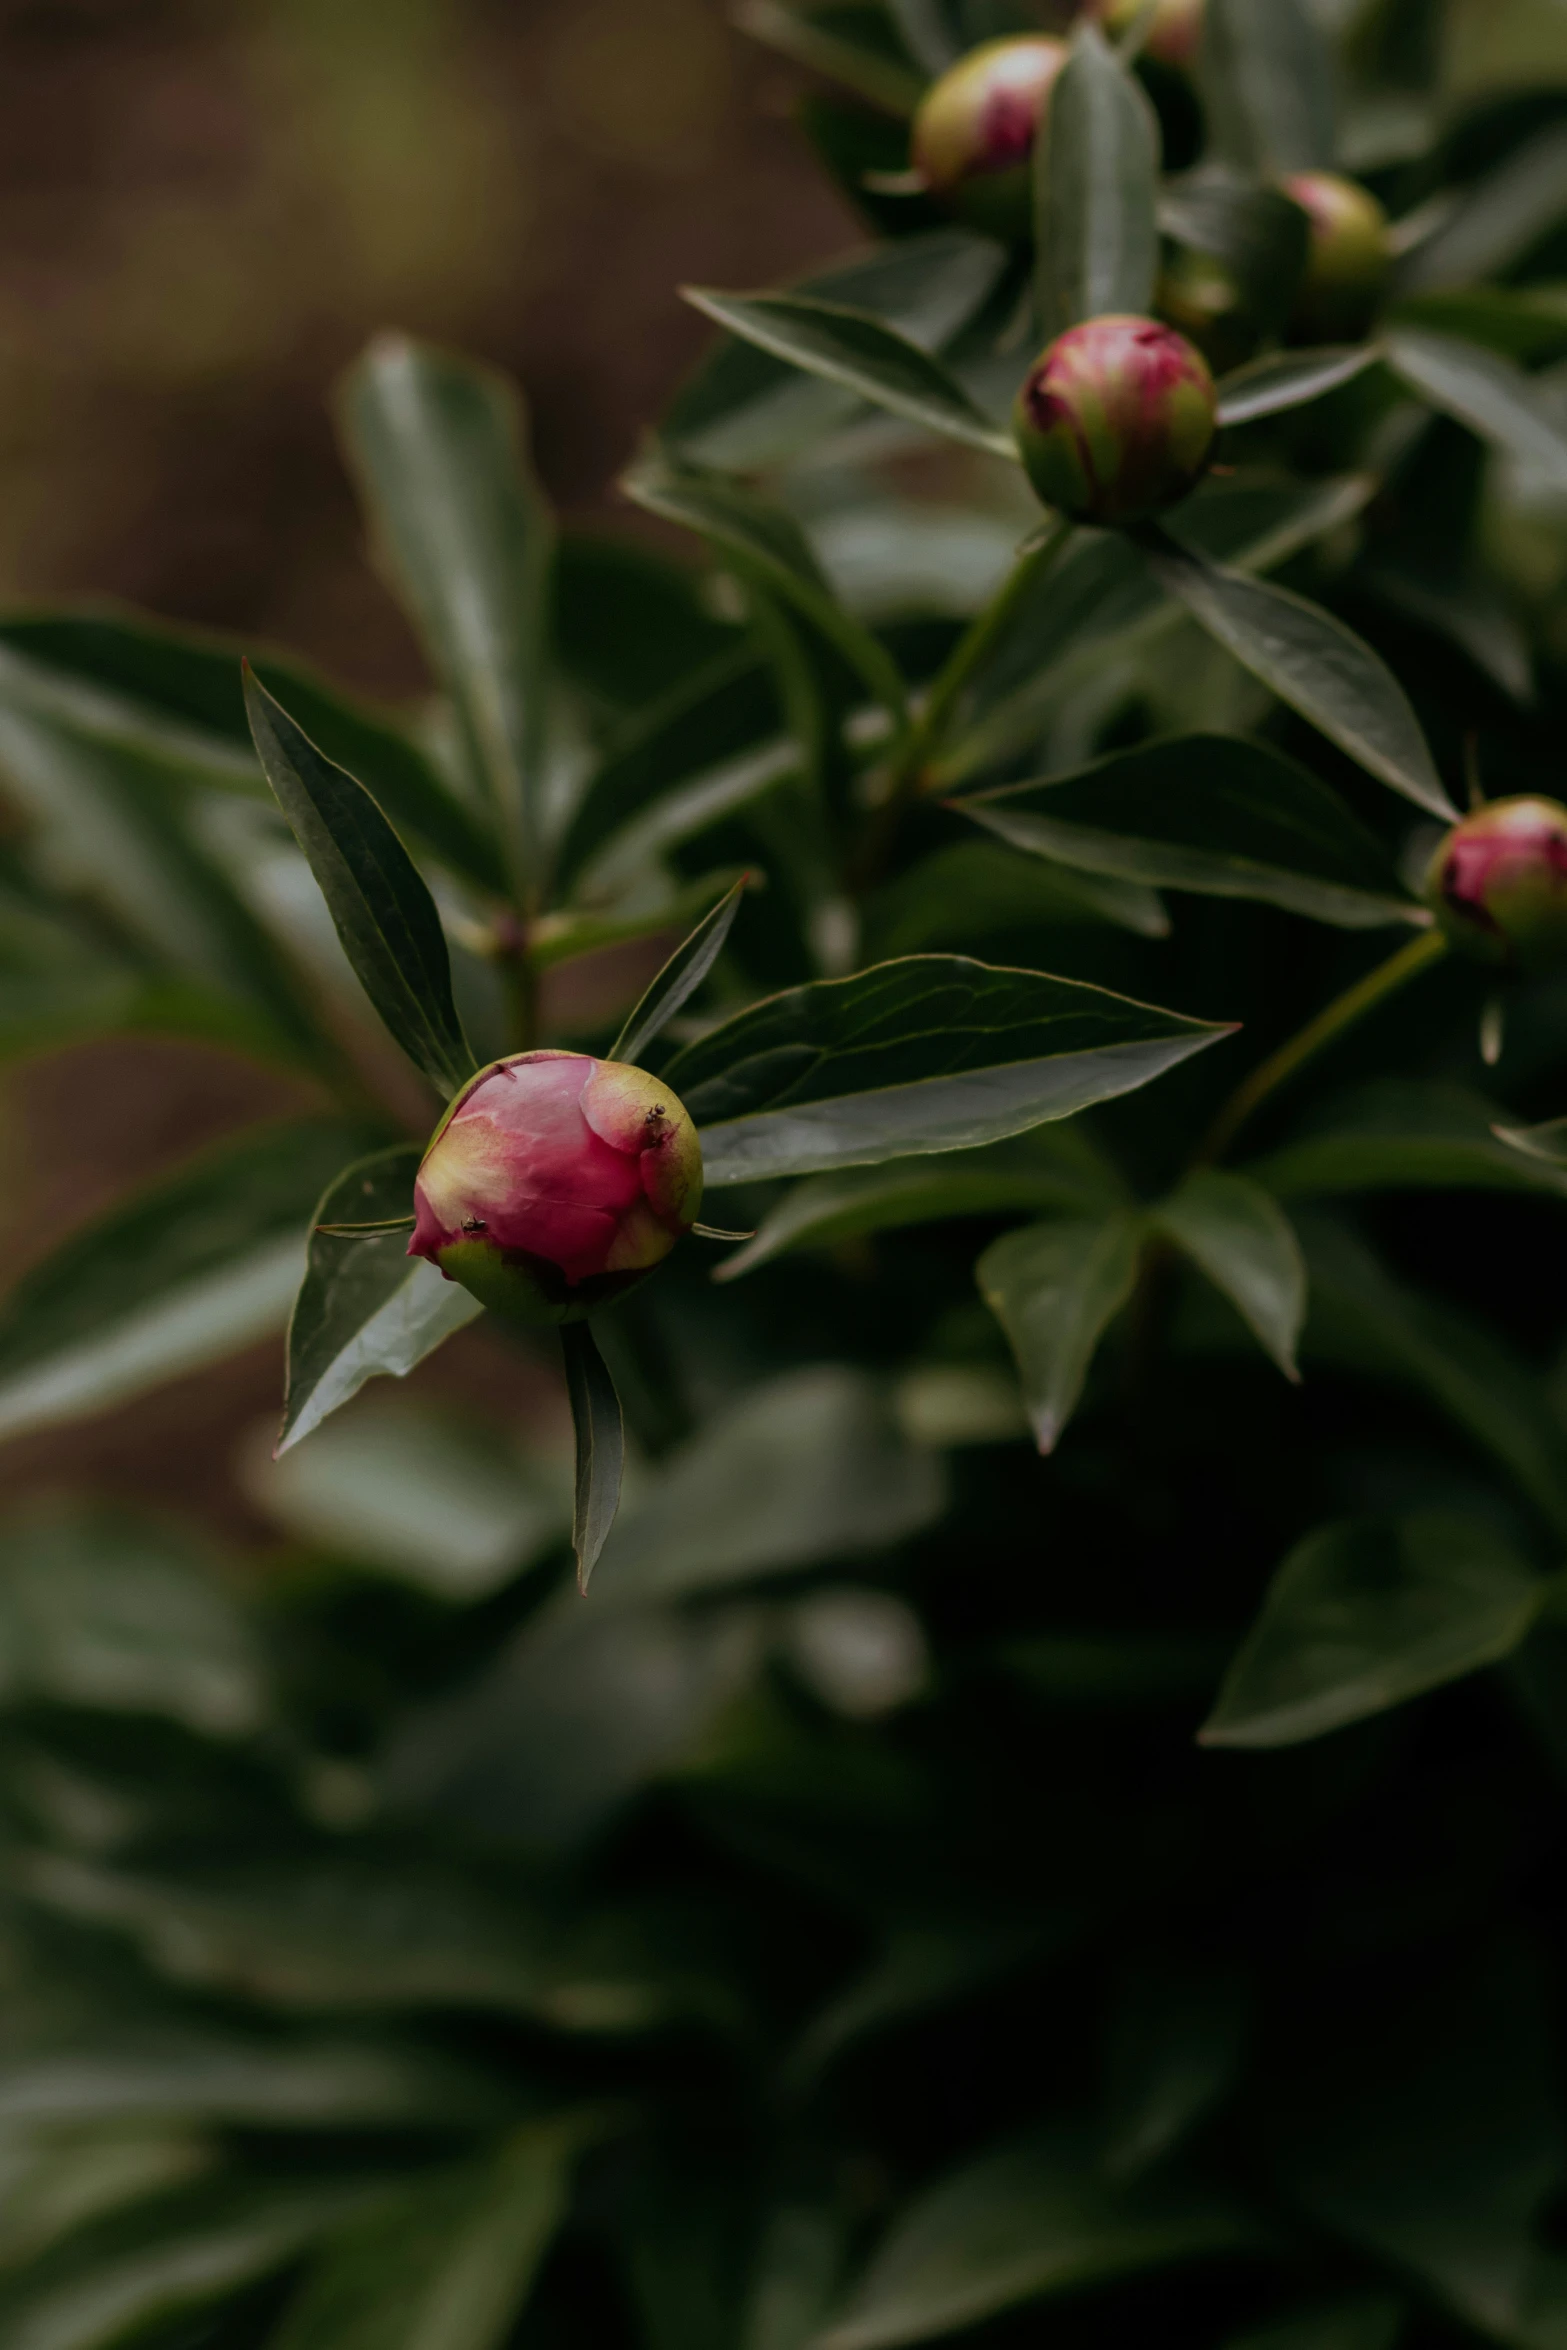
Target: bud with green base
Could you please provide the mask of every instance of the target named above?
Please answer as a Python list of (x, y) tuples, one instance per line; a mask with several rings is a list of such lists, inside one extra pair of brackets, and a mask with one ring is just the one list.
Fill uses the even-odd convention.
[(1064, 42), (1046, 35), (984, 42), (948, 70), (927, 91), (914, 117), (910, 159), (916, 180), (972, 226), (1011, 241), (1028, 238), (1032, 217), (1031, 166), (1033, 149), (1051, 91), (1070, 53)]
[(575, 1323), (644, 1280), (693, 1225), (702, 1193), (702, 1151), (690, 1116), (666, 1084), (634, 1066), (547, 1049), (510, 1057), (482, 1070), (456, 1098), (427, 1149), (415, 1186), (416, 1221), (408, 1253), (425, 1258), (509, 1320), (535, 1325)]
[(1357, 183), (1334, 173), (1313, 170), (1288, 177), (1282, 183), (1284, 192), (1305, 212), (1309, 226), (1307, 260), (1290, 318), (1291, 333), (1302, 339), (1329, 341), (1355, 337), (1367, 327), (1383, 289), (1391, 262), (1388, 217), (1377, 199)]
[(1106, 316), (1072, 327), (1049, 346), (1026, 378), (1015, 407), (1014, 427), (1021, 459), (1041, 500), (1075, 521), (1124, 526), (1150, 519), (1188, 494), (1205, 470), (1216, 431), (1217, 405), (1212, 375), (1202, 356), (1186, 338), (1159, 321), (1137, 316)]
[(1444, 936), (1465, 954), (1496, 967), (1536, 976), (1567, 965), (1567, 807), (1549, 799), (1521, 796), (1488, 803), (1459, 822), (1445, 837), (1428, 872), (1424, 893)]

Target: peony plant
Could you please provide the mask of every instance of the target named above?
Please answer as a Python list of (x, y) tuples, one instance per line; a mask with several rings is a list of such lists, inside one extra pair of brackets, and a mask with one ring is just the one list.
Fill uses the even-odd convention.
[(989, 0), (743, 0), (738, 21), (801, 68), (801, 127), (873, 240), (786, 288), (686, 290), (714, 333), (623, 479), (656, 534), (562, 530), (533, 472), (518, 391), (469, 358), (388, 334), (349, 371), (335, 413), (382, 570), (422, 643), (432, 694), (417, 710), (366, 707), (292, 657), (97, 608), (0, 619), (0, 1045), (14, 1059), (151, 1036), (266, 1069), (294, 1103), (36, 1249), (0, 1320), (0, 1433), (67, 1424), (281, 1336), (278, 1446), (243, 1450), (248, 1553), (120, 1507), (15, 1514), (0, 1564), (1, 2339), (24, 2350), (890, 2350), (920, 2342), (1192, 2343), (1199, 2350), (1550, 2350), (1562, 2331), (1559, 1848), (1567, 1674), (1561, 1219), (1567, 1184), (1567, 817), (1561, 775), (1567, 515), (1567, 52), (1551, 8), (1172, 0), (1048, 12)]

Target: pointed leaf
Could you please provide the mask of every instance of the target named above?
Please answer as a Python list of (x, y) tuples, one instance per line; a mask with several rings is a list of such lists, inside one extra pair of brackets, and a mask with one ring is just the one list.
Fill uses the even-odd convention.
[(1263, 338), (1272, 339), (1284, 330), (1306, 260), (1310, 229), (1304, 212), (1282, 190), (1223, 163), (1209, 162), (1164, 184), (1159, 205), (1159, 226), (1176, 244), (1217, 261), (1233, 284), (1242, 316)]
[(1248, 1981), (1234, 1966), (1139, 1954), (1130, 1964), (1112, 2013), (1102, 2162), (1110, 2178), (1128, 2181), (1165, 2159), (1229, 2093), (1239, 2072), (1251, 2017)]
[(0, 1434), (9, 1436), (89, 1415), (214, 1362), (282, 1328), (301, 1273), (311, 1211), (322, 1185), (353, 1143), (342, 1126), (298, 1122), (247, 1132), (126, 1198), (93, 1223), (70, 1234), (16, 1285), (0, 1318)]
[(1331, 60), (1325, 39), (1304, 0), (1207, 0), (1200, 64), (1202, 89), (1215, 150), (1226, 161), (1270, 180), (1291, 172), (1331, 168), (1336, 160), (1335, 112)]
[(1404, 1517), (1353, 1520), (1318, 1530), (1291, 1552), (1270, 1586), (1261, 1613), (1232, 1664), (1200, 1740), (1207, 1745), (1266, 1747), (1298, 1743), (1380, 1712), (1503, 1658), (1523, 1640), (1539, 1612), (1547, 1585), (1484, 1523), (1434, 1511)]
[(1567, 1166), (1523, 1154), (1515, 1145), (1517, 1138), (1497, 1131), (1495, 1105), (1458, 1087), (1396, 1079), (1375, 1082), (1328, 1104), (1289, 1140), (1242, 1171), (1282, 1197), (1330, 1196), (1363, 1190), (1440, 1188), (1531, 1191), (1567, 1198)]
[[(659, 429), (662, 441), (687, 461), (732, 473), (749, 472), (788, 460), (858, 415), (860, 405), (852, 393), (820, 377), (803, 377), (794, 364), (748, 341), (720, 341), (666, 410)], [(869, 314), (925, 353), (935, 353), (971, 320), (994, 288), (1006, 264), (1005, 249), (993, 240), (949, 225), (885, 243), (787, 289), (791, 294)]]
[[(905, 117), (914, 111), (924, 86), (922, 77), (903, 63), (834, 29), (785, 0), (735, 0), (730, 12), (737, 27), (797, 62), (836, 81), (890, 114)], [(930, 5), (932, 0), (907, 0), (910, 6)]]
[(1076, 35), (1068, 61), (1053, 88), (1034, 167), (1037, 213), (1038, 307), (1052, 334), (1105, 313), (1145, 314), (1151, 309), (1159, 256), (1156, 216), (1159, 134), (1153, 110), (1139, 83), (1118, 62), (1096, 25), (1087, 24)]
[(606, 1056), (613, 1061), (636, 1063), (647, 1045), (660, 1033), (707, 977), (724, 945), (751, 877), (744, 874), (663, 967), (637, 1004)]
[(1234, 426), (1309, 403), (1355, 379), (1385, 355), (1375, 344), (1367, 344), (1270, 353), (1224, 376), (1217, 385), (1220, 426)]
[(1041, 1453), (1051, 1453), (1078, 1403), (1100, 1338), (1134, 1290), (1143, 1230), (1140, 1218), (1119, 1212), (1105, 1219), (1044, 1222), (1007, 1235), (983, 1254), (975, 1272), (982, 1293), (1001, 1324), (1017, 1360), (1030, 1419)]
[(1191, 735), (1112, 755), (1074, 776), (971, 794), (949, 804), (1021, 850), (1125, 880), (1222, 896), (1256, 898), (1314, 918), (1353, 927), (1423, 919), (1423, 910), (1406, 896), (1382, 847), (1327, 784), (1264, 745), (1235, 736)]
[(889, 12), (910, 54), (930, 76), (937, 76), (956, 61), (961, 52), (961, 44), (955, 36), (942, 0), (888, 0)]
[(723, 1261), (713, 1276), (721, 1282), (731, 1281), (793, 1248), (830, 1246), (843, 1239), (949, 1217), (980, 1216), (1021, 1209), (1066, 1211), (1096, 1208), (1115, 1187), (1115, 1180), (1074, 1126), (1061, 1124), (982, 1148), (818, 1175), (801, 1182), (771, 1211), (748, 1244)]
[(1062, 2134), (1021, 2139), (971, 2160), (926, 2190), (893, 2223), (839, 2315), (816, 2338), (811, 2350), (884, 2350), (954, 2331), (1016, 2304), (1179, 2261), (1246, 2247), (1254, 2231), (1233, 2207), (1202, 2189), (1166, 2178), (1118, 2191), (1099, 2177), (1093, 2149)]
[(1398, 291), (1414, 293), (1440, 288), (1463, 287), (1506, 276), (1536, 242), (1567, 214), (1567, 131), (1558, 120), (1504, 152), (1502, 160), (1460, 190), (1456, 203), (1438, 217), (1433, 231), (1405, 257), (1398, 274)]
[(418, 1148), (401, 1146), (363, 1158), (334, 1177), (318, 1204), (309, 1241), (306, 1274), (294, 1304), (289, 1330), (286, 1400), (276, 1451), (283, 1455), (376, 1376), (402, 1377), (481, 1311), (478, 1301), (424, 1260), (408, 1257), (406, 1227), (350, 1239), (322, 1233), (321, 1225), (403, 1215), (422, 1155)]
[(474, 362), (389, 334), (374, 340), (341, 387), (340, 418), (347, 450), (406, 607), (455, 712), (468, 765), (493, 809), (516, 877), (529, 880), (535, 873), (545, 712), (549, 587), (553, 555), (553, 522), (526, 458), (526, 430), (519, 397), (510, 383)]
[(577, 1560), (579, 1589), (584, 1591), (613, 1524), (619, 1502), (624, 1456), (624, 1436), (620, 1403), (607, 1368), (586, 1322), (564, 1325), (561, 1334), (566, 1376), (576, 1439), (576, 1463), (573, 1544)]
[(395, 1041), (443, 1095), (451, 1094), (476, 1067), (452, 1001), (449, 954), (440, 918), (427, 887), (394, 831), (362, 785), (328, 761), (253, 677), (247, 677), (247, 704), (262, 768), (316, 876), (349, 962)]
[(497, 2350), (509, 2337), (568, 2209), (572, 2168), (582, 2145), (598, 2125), (570, 2116), (529, 2125), (513, 2135), (487, 2164), (426, 2179), (366, 2215), (324, 2253), (274, 2339), (275, 2350)]
[(1303, 1255), (1289, 1220), (1266, 1191), (1242, 1175), (1211, 1168), (1194, 1172), (1155, 1213), (1158, 1224), (1236, 1307), (1257, 1339), (1288, 1378), (1297, 1379), (1296, 1350), (1307, 1304), (1307, 1274)]
[(1366, 769), (1417, 805), (1446, 820), (1456, 819), (1407, 696), (1380, 656), (1333, 615), (1290, 590), (1205, 563), (1160, 533), (1150, 534), (1149, 554), (1160, 583), (1246, 668)]
[(1037, 973), (996, 968), (962, 957), (923, 956), (877, 966), (851, 978), (792, 989), (753, 1006), (678, 1054), (665, 1072), (701, 1129), (706, 1182), (715, 1187), (766, 1175), (803, 1174), (992, 1142), (1136, 1088), (1228, 1032), (1093, 987)]
[(906, 696), (901, 674), (880, 643), (837, 602), (797, 521), (788, 512), (744, 486), (705, 473), (677, 469), (655, 458), (638, 465), (623, 481), (628, 496), (649, 511), (702, 534), (716, 550), (783, 597), (826, 635), (864, 680), (875, 698), (896, 715), (902, 715)]
[(1557, 493), (1567, 492), (1567, 436), (1542, 402), (1530, 377), (1510, 360), (1449, 336), (1401, 328), (1386, 336), (1385, 347), (1389, 364), (1413, 391), (1522, 464)]
[(945, 436), (1016, 462), (1017, 450), (1011, 435), (994, 426), (940, 362), (867, 311), (802, 295), (778, 294), (734, 295), (703, 288), (685, 288), (685, 299), (719, 326), (793, 366), (850, 391), (858, 397)]

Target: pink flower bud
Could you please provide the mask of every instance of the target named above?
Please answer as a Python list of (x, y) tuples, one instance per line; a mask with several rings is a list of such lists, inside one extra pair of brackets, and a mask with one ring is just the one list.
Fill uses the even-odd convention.
[[(1172, 68), (1188, 70), (1195, 65), (1202, 28), (1205, 0), (1158, 0), (1142, 44), (1142, 54)], [(1108, 34), (1117, 39), (1129, 31), (1141, 15), (1144, 0), (1102, 0), (1097, 12)]]
[(1545, 798), (1518, 796), (1483, 806), (1449, 830), (1427, 875), (1425, 894), (1447, 939), (1474, 958), (1538, 975), (1567, 963), (1567, 807)]
[(1051, 90), (1069, 54), (1066, 43), (1048, 36), (1027, 36), (983, 42), (933, 83), (914, 115), (910, 161), (929, 189), (972, 225), (1004, 238), (1025, 239), (1031, 227), (1031, 163), (1033, 148)]
[(1186, 495), (1204, 471), (1216, 428), (1216, 398), (1210, 369), (1192, 343), (1168, 326), (1137, 316), (1106, 316), (1073, 327), (1051, 344), (1031, 371), (1018, 397), (1013, 420), (1020, 453), (1039, 498), (1076, 521), (1124, 525), (1151, 517)]
[(1304, 339), (1329, 341), (1356, 336), (1367, 327), (1385, 282), (1391, 258), (1387, 216), (1378, 200), (1356, 182), (1328, 172), (1312, 171), (1285, 178), (1284, 192), (1306, 213), (1309, 225), (1307, 261), (1290, 319), (1291, 332)]
[(480, 1073), (456, 1099), (427, 1149), (415, 1186), (416, 1225), (408, 1253), (425, 1257), (496, 1310), (534, 1323), (574, 1321), (644, 1278), (691, 1226), (701, 1202), (701, 1148), (689, 1115), (669, 1087), (640, 1069), (571, 1052), (537, 1051), (502, 1060)]

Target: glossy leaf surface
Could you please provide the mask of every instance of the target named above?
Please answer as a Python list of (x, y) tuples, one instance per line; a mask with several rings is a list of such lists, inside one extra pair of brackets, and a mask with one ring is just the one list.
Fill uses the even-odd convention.
[(1256, 1337), (1287, 1377), (1297, 1379), (1296, 1351), (1307, 1303), (1307, 1269), (1291, 1224), (1270, 1194), (1245, 1176), (1208, 1167), (1193, 1173), (1155, 1213), (1160, 1227), (1236, 1307)]
[(1068, 61), (1053, 86), (1036, 157), (1038, 308), (1053, 333), (1105, 314), (1146, 314), (1151, 308), (1159, 254), (1155, 207), (1158, 160), (1157, 122), (1144, 91), (1116, 59), (1097, 27), (1089, 25), (1077, 33)]
[(998, 1140), (1132, 1089), (1216, 1040), (1223, 1031), (1077, 983), (951, 957), (911, 957), (842, 981), (818, 983), (765, 1000), (678, 1054), (666, 1074), (701, 1127), (707, 1181), (715, 1187), (759, 1175), (807, 1173)]
[(575, 1434), (576, 1462), (573, 1546), (576, 1554), (579, 1588), (584, 1591), (611, 1529), (619, 1504), (624, 1458), (624, 1437), (621, 1407), (611, 1376), (586, 1322), (564, 1325), (561, 1334), (567, 1386)]
[(996, 1242), (981, 1258), (975, 1272), (982, 1294), (1003, 1327), (1018, 1363), (1026, 1404), (1040, 1452), (1051, 1453), (1079, 1401), (1100, 1339), (1133, 1290), (1142, 1238), (1141, 1220), (1125, 1212), (1098, 1219), (1063, 1219), (1026, 1227)]
[(1406, 1518), (1350, 1521), (1323, 1529), (1301, 1543), (1280, 1568), (1252, 1630), (1233, 1663), (1201, 1738), (1205, 1744), (1264, 1747), (1297, 1743), (1377, 1713), (1506, 1656), (1523, 1640), (1540, 1610), (1542, 1582), (1486, 1524), (1432, 1512)]

